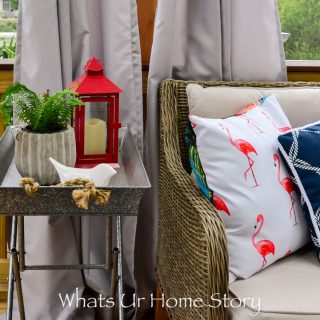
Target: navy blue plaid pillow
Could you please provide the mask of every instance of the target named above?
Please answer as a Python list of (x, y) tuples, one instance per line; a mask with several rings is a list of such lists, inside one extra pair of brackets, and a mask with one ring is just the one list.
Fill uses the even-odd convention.
[(320, 122), (318, 122), (304, 127), (298, 128), (279, 136), (279, 148), (282, 155), (285, 159), (290, 170), (293, 176), (293, 180), (297, 185), (300, 191), (301, 197), (301, 201), (309, 227), (313, 244), (320, 260)]

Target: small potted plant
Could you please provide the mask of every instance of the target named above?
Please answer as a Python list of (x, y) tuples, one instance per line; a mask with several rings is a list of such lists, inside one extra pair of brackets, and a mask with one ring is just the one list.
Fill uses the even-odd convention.
[(49, 185), (59, 182), (58, 174), (48, 159), (50, 156), (66, 166), (74, 166), (76, 158), (76, 150), (74, 130), (69, 124), (75, 107), (84, 104), (81, 100), (77, 98), (77, 94), (70, 90), (63, 90), (51, 96), (49, 90), (43, 94), (38, 94), (32, 91), (20, 83), (17, 83), (6, 90), (0, 101), (0, 112), (3, 116), (5, 125), (12, 125), (13, 111), (13, 106), (15, 106), (15, 114), (19, 120), (23, 122), (26, 126), (15, 127), (15, 164), (20, 174), (24, 177), (31, 177), (43, 185)]

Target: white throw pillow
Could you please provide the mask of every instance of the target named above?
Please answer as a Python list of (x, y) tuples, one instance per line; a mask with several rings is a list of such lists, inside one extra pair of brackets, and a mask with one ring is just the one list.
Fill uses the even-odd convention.
[[(237, 278), (247, 278), (281, 258), (305, 245), (308, 241), (308, 234), (306, 225), (296, 192), (291, 188), (293, 184), (288, 178), (288, 173), (278, 153), (277, 140), (279, 133), (290, 129), (290, 124), (273, 94), (250, 105), (235, 116), (224, 119), (211, 119), (190, 115), (189, 117), (195, 136), (195, 146), (191, 154), (191, 163), (200, 187), (220, 212), (226, 228), (230, 261), (230, 283)], [(194, 161), (192, 153), (197, 151), (199, 155), (198, 161)]]

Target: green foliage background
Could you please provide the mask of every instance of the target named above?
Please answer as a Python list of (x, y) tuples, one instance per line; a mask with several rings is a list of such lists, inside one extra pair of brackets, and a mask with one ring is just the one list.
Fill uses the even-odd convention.
[(14, 32), (16, 31), (17, 23), (14, 21), (7, 21), (4, 19), (0, 21), (0, 32)]
[(14, 10), (18, 10), (19, 2), (19, 0), (10, 0), (11, 9)]
[(285, 45), (286, 60), (320, 60), (320, 0), (278, 0), (279, 6), (279, 11), (282, 27), (282, 31), (292, 33)]

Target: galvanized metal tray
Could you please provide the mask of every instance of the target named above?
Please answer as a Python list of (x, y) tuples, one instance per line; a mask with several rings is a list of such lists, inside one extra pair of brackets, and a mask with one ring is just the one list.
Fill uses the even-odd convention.
[(56, 215), (137, 215), (140, 202), (143, 195), (146, 189), (150, 188), (150, 183), (142, 162), (140, 155), (131, 135), (129, 127), (121, 127), (119, 134), (119, 160), (120, 168), (116, 168), (117, 174), (111, 180), (107, 190), (111, 190), (111, 195), (108, 205), (104, 206), (97, 206), (90, 202), (88, 210), (81, 209), (77, 208), (72, 198), (72, 191), (80, 187), (69, 187), (41, 186), (38, 191), (35, 197), (30, 198), (19, 185), (19, 181), (21, 177), (16, 168), (13, 160), (14, 152), (14, 137), (10, 129), (7, 129), (5, 133), (0, 140), (0, 215), (23, 215), (27, 216)]

